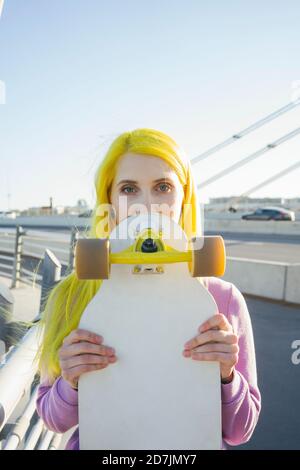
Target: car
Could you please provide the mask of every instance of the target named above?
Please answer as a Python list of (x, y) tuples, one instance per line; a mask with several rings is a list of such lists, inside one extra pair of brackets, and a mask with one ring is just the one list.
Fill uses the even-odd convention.
[(78, 217), (91, 217), (92, 215), (92, 210), (90, 210), (92, 209), (88, 210), (79, 214)]
[(283, 208), (271, 207), (264, 207), (256, 209), (253, 213), (245, 214), (240, 217), (244, 220), (261, 220), (290, 221), (295, 221), (295, 212)]

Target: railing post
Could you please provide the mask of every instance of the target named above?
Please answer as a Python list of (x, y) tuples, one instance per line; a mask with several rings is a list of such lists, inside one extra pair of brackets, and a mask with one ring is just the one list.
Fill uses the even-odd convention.
[(70, 241), (69, 262), (68, 264), (67, 273), (68, 274), (72, 272), (74, 268), (75, 256), (75, 248), (77, 241), (79, 237), (79, 233), (78, 229), (75, 228), (77, 227), (72, 227), (72, 229)]
[(12, 281), (11, 288), (15, 288), (19, 287), (20, 276), (21, 268), (22, 250), (23, 246), (23, 235), (25, 235), (25, 232), (22, 227), (18, 225), (16, 228), (15, 250), (14, 257), (14, 263), (13, 268)]
[(48, 249), (45, 250), (43, 265), (43, 272), (40, 303), (39, 314), (36, 319), (38, 319), (44, 307), (44, 303), (46, 299), (49, 290), (50, 290), (60, 281), (61, 277), (61, 264), (54, 254)]

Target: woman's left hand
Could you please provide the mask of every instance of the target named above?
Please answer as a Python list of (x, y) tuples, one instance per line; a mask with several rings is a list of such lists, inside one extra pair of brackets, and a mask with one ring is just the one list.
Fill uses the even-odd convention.
[(220, 361), (220, 366), (221, 378), (224, 383), (232, 380), (235, 365), (238, 361), (239, 346), (238, 345), (238, 338), (236, 334), (234, 334), (232, 326), (228, 321), (225, 315), (218, 313), (207, 320), (198, 328), (199, 334), (185, 343), (183, 354), (186, 357), (190, 357), (193, 359), (203, 361)]

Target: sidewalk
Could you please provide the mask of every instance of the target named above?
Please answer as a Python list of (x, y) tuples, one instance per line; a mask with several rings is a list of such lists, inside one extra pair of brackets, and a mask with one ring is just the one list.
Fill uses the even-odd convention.
[(20, 283), (20, 287), (11, 289), (11, 279), (7, 277), (0, 276), (0, 283), (8, 287), (14, 298), (13, 320), (15, 321), (19, 320), (26, 321), (31, 321), (38, 315), (40, 299), (40, 294), (41, 290), (40, 286), (36, 285), (33, 288), (29, 285), (24, 283)]

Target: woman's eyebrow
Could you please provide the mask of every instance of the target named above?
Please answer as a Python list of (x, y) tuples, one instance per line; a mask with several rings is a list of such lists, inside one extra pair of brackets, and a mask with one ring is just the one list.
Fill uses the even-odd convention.
[(138, 184), (137, 181), (125, 179), (126, 180), (122, 180), (116, 185), (118, 186), (122, 184)]
[(169, 182), (174, 183), (174, 182), (171, 178), (167, 177), (164, 177), (156, 180), (154, 180), (154, 183), (163, 182)]
[[(125, 179), (117, 183), (117, 187), (123, 184), (138, 184), (138, 182), (133, 180)], [(153, 181), (154, 183), (163, 182), (169, 182), (173, 183), (173, 181), (172, 179), (167, 177), (162, 177), (164, 178), (160, 178)]]

